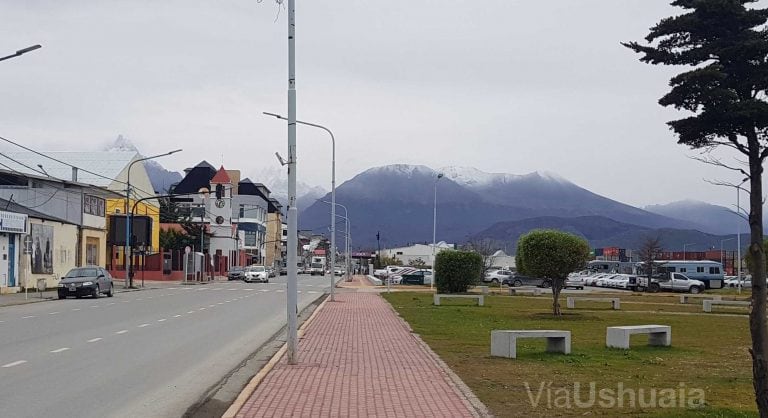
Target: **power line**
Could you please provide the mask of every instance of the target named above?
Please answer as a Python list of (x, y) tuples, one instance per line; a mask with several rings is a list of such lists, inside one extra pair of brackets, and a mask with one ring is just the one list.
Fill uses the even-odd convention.
[[(4, 137), (0, 136), (0, 140), (4, 141), (19, 147), (25, 150), (49, 159), (59, 163), (89, 174), (108, 180), (128, 185), (127, 182), (108, 177), (88, 170), (63, 161), (50, 156), (20, 144)], [(29, 169), (41, 174), (47, 175), (47, 174), (14, 160), (1, 153), (0, 154), (4, 157), (9, 159)], [(148, 197), (153, 195), (156, 193), (150, 193), (140, 188), (133, 186), (134, 189), (143, 193)]]

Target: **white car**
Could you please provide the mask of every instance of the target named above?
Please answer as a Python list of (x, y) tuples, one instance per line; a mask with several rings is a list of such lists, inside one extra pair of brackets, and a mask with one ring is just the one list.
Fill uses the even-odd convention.
[(246, 268), (245, 273), (243, 280), (248, 283), (253, 282), (259, 282), (268, 283), (268, 272), (264, 266), (250, 266)]
[[(724, 280), (724, 287), (734, 288), (738, 288), (740, 284), (738, 278), (735, 276), (730, 276)], [(742, 279), (741, 284), (741, 288), (751, 288), (751, 276), (747, 276)]]
[(496, 270), (490, 270), (484, 275), (483, 282), (490, 282), (496, 284), (501, 282), (505, 279), (510, 278), (513, 274), (512, 270), (498, 269)]

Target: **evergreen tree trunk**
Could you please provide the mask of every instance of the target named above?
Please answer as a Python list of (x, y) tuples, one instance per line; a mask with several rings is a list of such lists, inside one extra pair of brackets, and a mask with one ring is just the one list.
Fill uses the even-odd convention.
[(749, 217), (750, 233), (750, 245), (748, 253), (751, 259), (752, 289), (752, 309), (750, 315), (750, 329), (752, 341), (752, 347), (750, 351), (753, 362), (753, 384), (756, 397), (756, 401), (761, 418), (768, 418), (768, 360), (765, 353), (768, 348), (768, 323), (766, 319), (766, 300), (767, 296), (765, 255), (763, 247), (763, 229), (762, 174), (763, 170), (758, 140), (756, 135), (748, 136), (750, 155), (750, 213)]

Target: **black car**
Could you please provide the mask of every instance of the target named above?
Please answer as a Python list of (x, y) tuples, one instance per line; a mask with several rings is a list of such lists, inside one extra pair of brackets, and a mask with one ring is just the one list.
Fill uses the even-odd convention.
[(245, 271), (243, 267), (235, 266), (229, 270), (229, 271), (227, 275), (229, 281), (230, 280), (242, 280), (245, 276)]
[(512, 287), (524, 286), (525, 285), (547, 288), (551, 287), (551, 280), (547, 279), (530, 277), (521, 275), (514, 275), (504, 279), (503, 278), (502, 285), (506, 285)]
[(78, 298), (85, 296), (90, 296), (97, 299), (101, 294), (106, 294), (109, 298), (114, 295), (113, 279), (107, 270), (98, 266), (87, 266), (72, 269), (62, 278), (58, 285), (58, 298), (63, 299), (69, 296), (74, 296)]

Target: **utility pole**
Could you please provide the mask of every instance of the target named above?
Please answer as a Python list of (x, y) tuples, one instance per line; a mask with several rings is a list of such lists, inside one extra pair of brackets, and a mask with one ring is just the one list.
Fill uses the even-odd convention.
[(380, 231), (377, 231), (376, 237), (377, 239), (377, 257), (378, 267), (380, 270), (381, 266), (380, 253), (381, 249), (380, 244)]
[(297, 178), (296, 121), (297, 117), (296, 100), (295, 59), (295, 0), (288, 0), (288, 72), (288, 176), (288, 262), (287, 295), (287, 362), (292, 365), (298, 364), (297, 341), (297, 243), (298, 235), (297, 221), (298, 215), (296, 189)]

